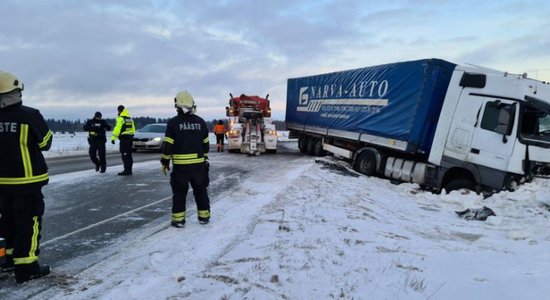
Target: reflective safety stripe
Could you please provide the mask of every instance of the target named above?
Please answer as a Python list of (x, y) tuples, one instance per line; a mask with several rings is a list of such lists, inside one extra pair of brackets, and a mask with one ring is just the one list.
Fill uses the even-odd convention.
[(43, 139), (41, 143), (38, 144), (39, 148), (43, 148), (47, 145), (49, 141), (52, 137), (53, 136), (53, 132), (50, 130), (49, 129), (46, 135)]
[(210, 216), (210, 211), (208, 210), (199, 210), (198, 212), (198, 216), (201, 218), (209, 218)]
[(193, 153), (191, 154), (174, 154), (173, 153), (172, 158), (177, 159), (189, 159), (198, 158), (198, 154), (197, 153)]
[(14, 254), (13, 253), (14, 249), (12, 248), (7, 248), (6, 250), (6, 254), (10, 256)]
[(175, 165), (181, 165), (196, 164), (203, 163), (205, 160), (204, 156), (199, 158), (197, 153), (193, 153), (189, 154), (173, 154), (172, 157), (172, 163)]
[(204, 156), (200, 158), (190, 159), (172, 159), (172, 163), (175, 165), (179, 165), (196, 164), (203, 163), (205, 160)]
[(171, 143), (169, 144), (174, 144), (174, 139), (167, 137), (165, 137), (164, 140), (164, 142)]
[(38, 248), (38, 242), (39, 244), (38, 237), (40, 232), (39, 229), (39, 225), (38, 218), (39, 217), (35, 216), (33, 218), (33, 234), (31, 238), (31, 246), (29, 252), (29, 257), (36, 257), (36, 252)]
[(207, 136), (204, 140), (203, 138), (203, 143), (209, 143), (209, 139)]
[(89, 134), (89, 136), (97, 136), (98, 134), (96, 132), (90, 131)]
[(0, 185), (8, 185), (27, 184), (34, 183), (47, 180), (48, 178), (48, 174), (46, 173), (41, 175), (35, 176), (26, 177), (10, 178), (0, 178)]
[(171, 157), (171, 155), (167, 155), (163, 154), (161, 158), (164, 159), (165, 159), (169, 160)]
[(38, 257), (33, 257), (15, 258), (14, 256), (13, 260), (15, 265), (22, 264), (30, 264), (35, 262), (38, 261)]
[(176, 213), (172, 213), (172, 221), (179, 222), (185, 220), (186, 216), (186, 212), (184, 211), (185, 212)]
[(31, 237), (31, 244), (28, 255), (27, 257), (23, 257), (13, 258), (14, 262), (14, 264), (29, 264), (38, 261), (38, 256), (37, 258), (36, 252), (38, 248), (38, 244), (39, 226), (38, 217), (34, 215), (33, 220), (33, 233)]
[(21, 152), (24, 171), (24, 175), (26, 178), (31, 177), (32, 177), (32, 167), (27, 141), (28, 143), (28, 131), (29, 129), (28, 124), (21, 124), (20, 137), (20, 148)]

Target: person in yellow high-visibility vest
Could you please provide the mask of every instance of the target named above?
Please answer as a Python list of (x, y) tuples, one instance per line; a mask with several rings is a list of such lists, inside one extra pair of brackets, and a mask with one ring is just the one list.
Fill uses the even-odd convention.
[(119, 141), (119, 147), (122, 158), (124, 170), (117, 174), (121, 176), (132, 175), (132, 168), (133, 164), (132, 151), (133, 137), (135, 133), (135, 127), (134, 122), (130, 116), (128, 111), (123, 105), (119, 105), (117, 109), (118, 113), (115, 126), (112, 133), (111, 143), (115, 145), (115, 141), (118, 137)]

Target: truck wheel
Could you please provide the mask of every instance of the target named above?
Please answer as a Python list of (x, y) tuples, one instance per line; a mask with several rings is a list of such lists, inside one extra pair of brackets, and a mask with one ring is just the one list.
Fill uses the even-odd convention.
[(300, 136), (298, 140), (298, 146), (301, 153), (307, 153), (307, 149), (308, 141), (309, 139), (305, 136)]
[(368, 176), (374, 175), (374, 174), (376, 170), (376, 156), (370, 151), (366, 151), (362, 153), (355, 159), (355, 160), (353, 168), (358, 172)]
[(472, 180), (463, 178), (458, 178), (460, 179), (453, 179), (448, 182), (445, 186), (446, 193), (450, 193), (451, 191), (465, 189), (475, 192), (475, 184)]
[(308, 139), (307, 148), (307, 152), (308, 154), (313, 156), (314, 155), (314, 151), (315, 145), (317, 139), (315, 138), (310, 138)]
[(323, 150), (322, 139), (313, 139), (314, 141), (313, 151), (312, 151), (314, 156), (319, 156), (319, 157), (327, 155), (325, 150)]

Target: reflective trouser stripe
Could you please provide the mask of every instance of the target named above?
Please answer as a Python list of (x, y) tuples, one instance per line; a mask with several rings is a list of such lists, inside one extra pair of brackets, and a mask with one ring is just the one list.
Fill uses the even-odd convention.
[(186, 212), (180, 212), (178, 213), (172, 213), (172, 221), (179, 222), (185, 220), (186, 216)]
[(210, 211), (208, 210), (199, 210), (198, 213), (199, 218), (209, 218), (210, 216)]
[(10, 255), (14, 255), (13, 254), (14, 249), (13, 248), (9, 248), (7, 249), (6, 250), (6, 254), (12, 256)]
[(15, 257), (13, 258), (14, 264), (30, 264), (34, 262), (38, 261), (38, 257), (36, 256), (36, 252), (38, 248), (38, 244), (39, 226), (38, 217), (36, 216), (34, 217), (33, 218), (33, 224), (32, 228), (33, 232), (31, 238), (31, 243), (29, 251), (27, 257)]

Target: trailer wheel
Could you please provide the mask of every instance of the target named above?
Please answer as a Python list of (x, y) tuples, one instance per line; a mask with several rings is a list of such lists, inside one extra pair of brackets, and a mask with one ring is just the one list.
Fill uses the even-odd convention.
[(326, 155), (326, 151), (323, 149), (322, 140), (323, 139), (319, 139), (315, 138), (314, 141), (313, 149), (312, 152), (314, 156), (320, 156), (318, 157), (324, 156)]
[(302, 136), (299, 137), (298, 142), (298, 147), (301, 153), (307, 153), (308, 139), (309, 141), (308, 137), (302, 135)]
[(451, 191), (465, 189), (475, 192), (476, 191), (475, 187), (475, 183), (472, 180), (463, 178), (459, 178), (457, 179), (453, 179), (448, 182), (445, 186), (446, 193), (450, 193)]
[(369, 176), (374, 175), (374, 174), (376, 170), (376, 157), (374, 153), (370, 151), (365, 151), (361, 153), (360, 153), (358, 157), (355, 159), (353, 167), (356, 171), (365, 175)]
[(308, 139), (307, 148), (307, 152), (308, 154), (313, 156), (314, 155), (314, 151), (315, 145), (317, 139), (315, 138), (310, 138)]

